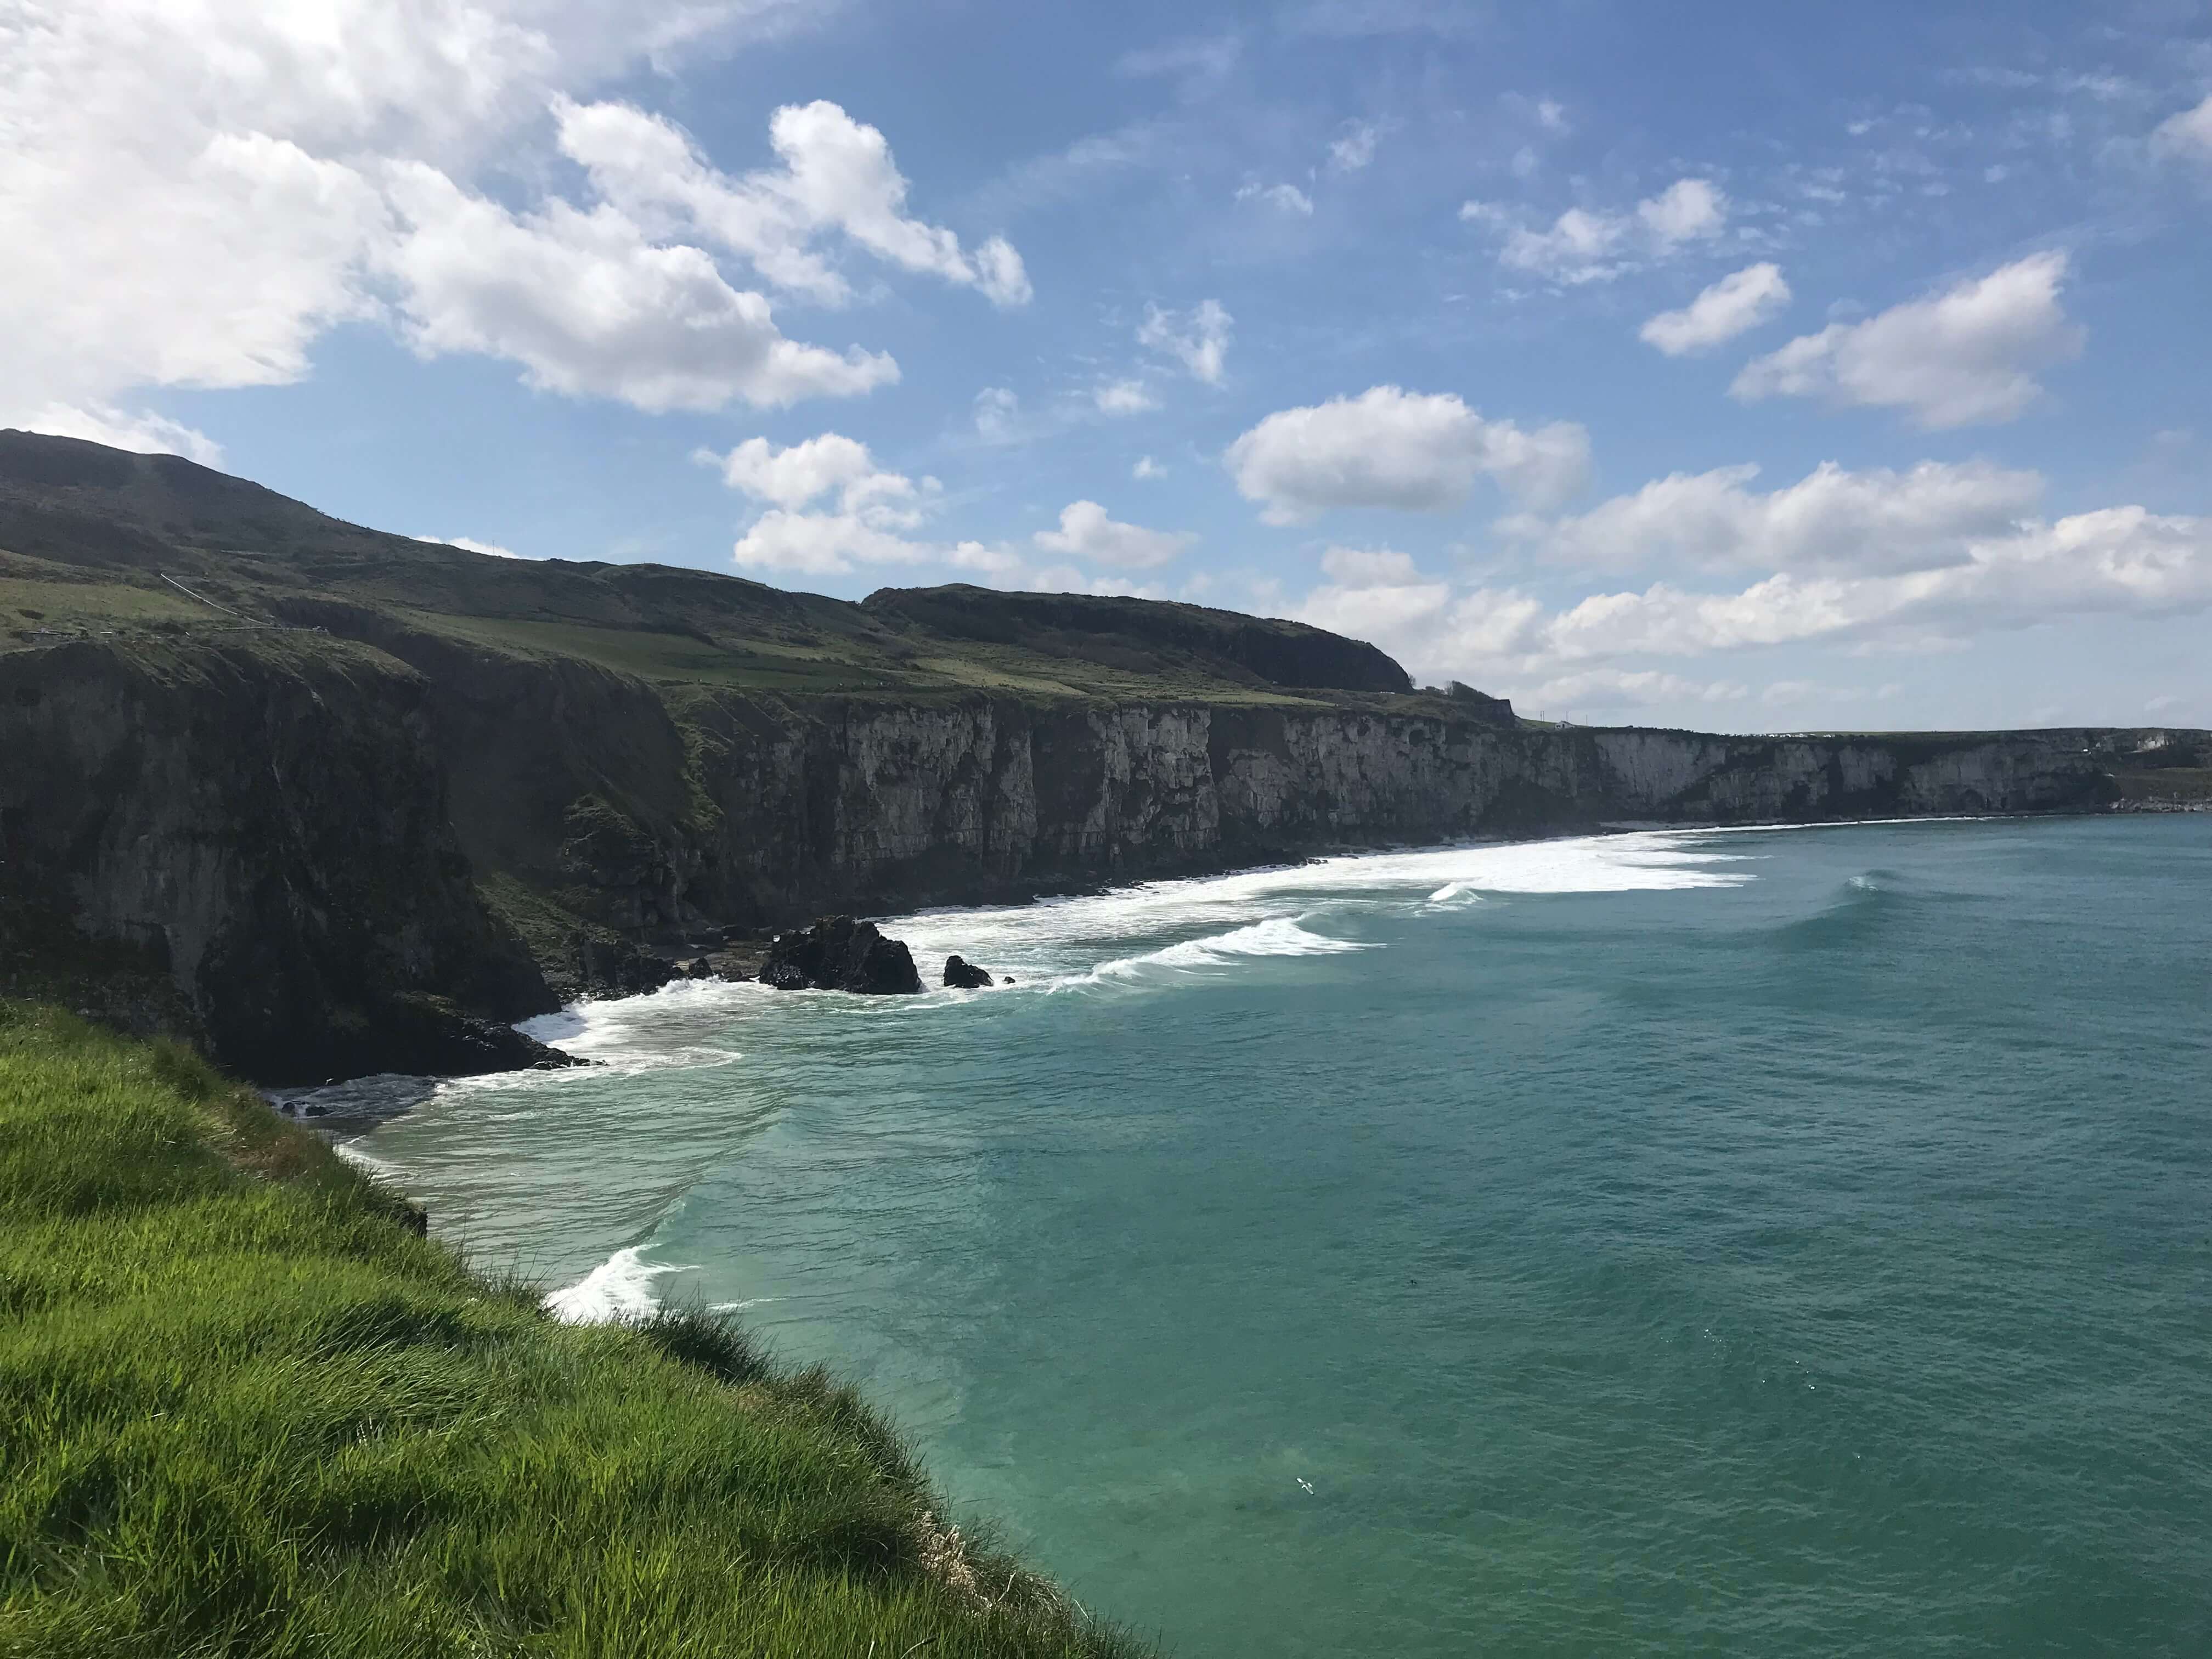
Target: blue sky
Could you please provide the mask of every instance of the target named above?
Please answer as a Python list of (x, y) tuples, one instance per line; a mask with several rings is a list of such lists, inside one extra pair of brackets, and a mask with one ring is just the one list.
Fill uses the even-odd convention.
[(2212, 6), (1771, 8), (1322, 0), (1252, 6), (535, 0), (273, 4), (24, 0), (1, 15), (0, 421), (191, 453), (363, 523), (542, 557), (665, 561), (842, 595), (945, 580), (1141, 592), (1291, 616), (1375, 639), (1428, 681), (1456, 675), (1553, 715), (1734, 729), (2211, 720)]

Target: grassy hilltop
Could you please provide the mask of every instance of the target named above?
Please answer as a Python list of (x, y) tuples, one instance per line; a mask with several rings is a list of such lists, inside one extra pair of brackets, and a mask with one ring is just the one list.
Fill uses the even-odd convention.
[(52, 1011), (0, 1003), (0, 1654), (27, 1656), (1121, 1656), (1139, 1650), (1095, 1627), (1047, 1583), (955, 1532), (893, 1431), (823, 1372), (778, 1370), (721, 1322), (690, 1314), (626, 1328), (558, 1326), (522, 1287), (489, 1284), (419, 1233), (420, 1216), (179, 1048), (128, 1043)]
[(969, 586), (880, 591), (860, 605), (692, 569), (657, 565), (501, 559), (347, 524), (258, 485), (172, 456), (135, 455), (74, 440), (0, 429), (0, 651), (83, 637), (146, 646), (231, 639), (274, 628), (321, 629), (349, 639), (536, 662), (578, 662), (665, 687), (803, 696), (839, 693), (930, 702), (983, 692), (1049, 702), (1133, 696), (1288, 706), (1370, 702), (1413, 691), (1404, 671), (1376, 647), (1300, 624), (1176, 603), (994, 592)]

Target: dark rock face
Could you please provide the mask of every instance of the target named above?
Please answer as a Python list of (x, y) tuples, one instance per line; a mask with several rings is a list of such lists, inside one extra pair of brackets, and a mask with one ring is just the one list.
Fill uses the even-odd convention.
[(872, 923), (845, 915), (822, 918), (808, 927), (780, 934), (772, 945), (760, 972), (760, 981), (777, 989), (833, 989), (869, 994), (910, 994), (921, 992), (921, 981), (908, 947), (902, 942), (884, 937)]
[(368, 1041), (358, 1054), (335, 1048), (329, 1077), (341, 1078), (378, 1071), (392, 1071), (428, 1077), (468, 1076), (523, 1069), (557, 1069), (589, 1064), (495, 1021), (470, 1016), (431, 996), (397, 998), (383, 1010), (374, 1029), (363, 1034)]
[(682, 973), (674, 962), (623, 940), (597, 938), (579, 934), (574, 939), (577, 987), (589, 994), (622, 996), (644, 994), (661, 988)]
[(946, 988), (967, 989), (992, 988), (995, 983), (993, 975), (987, 969), (969, 963), (957, 954), (948, 957), (945, 966), (942, 982)]
[(88, 641), (0, 659), (0, 993), (52, 995), (50, 982), (72, 976), (129, 994), (101, 1016), (195, 1041), (225, 1066), (265, 1084), (307, 1083), (387, 1070), (454, 1074), (540, 1063), (552, 1054), (505, 1024), (558, 1006), (520, 942), (484, 908), (451, 824), (442, 771), (422, 717), (423, 681), (398, 663), (341, 641), (305, 636), (245, 635), (231, 644), (122, 651)]

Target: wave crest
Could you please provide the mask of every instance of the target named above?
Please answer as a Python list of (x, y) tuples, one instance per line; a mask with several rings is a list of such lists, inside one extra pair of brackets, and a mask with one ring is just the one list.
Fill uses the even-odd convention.
[(576, 1284), (550, 1292), (543, 1298), (541, 1305), (563, 1322), (581, 1324), (612, 1322), (649, 1316), (660, 1306), (654, 1289), (660, 1279), (691, 1269), (688, 1267), (650, 1262), (643, 1258), (643, 1247), (631, 1247), (618, 1250)]
[(1093, 969), (1087, 979), (1134, 977), (1158, 969), (1191, 970), (1231, 966), (1242, 959), (1329, 955), (1379, 948), (1370, 944), (1340, 939), (1313, 933), (1291, 918), (1273, 918), (1218, 933), (1176, 944), (1151, 952), (1108, 961)]

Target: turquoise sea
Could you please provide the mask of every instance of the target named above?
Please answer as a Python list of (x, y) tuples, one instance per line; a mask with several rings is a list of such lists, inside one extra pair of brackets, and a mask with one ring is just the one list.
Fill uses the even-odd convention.
[(1645, 834), (1368, 856), (1008, 909), (939, 912), (890, 924), (932, 970), (953, 950), (1018, 979), (1011, 988), (879, 1000), (708, 984), (580, 1008), (532, 1027), (607, 1066), (455, 1085), (357, 1143), (485, 1261), (542, 1276), (570, 1317), (606, 1316), (675, 1298), (734, 1308), (787, 1358), (830, 1360), (904, 1422), (944, 1487), (1097, 1608), (1192, 1655), (2212, 1655), (2212, 817)]

